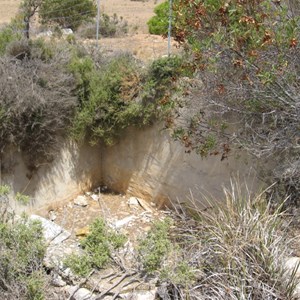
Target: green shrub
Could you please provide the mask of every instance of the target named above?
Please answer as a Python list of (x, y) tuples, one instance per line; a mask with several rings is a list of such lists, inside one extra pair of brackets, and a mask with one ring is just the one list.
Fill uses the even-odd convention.
[(18, 192), (16, 195), (16, 201), (24, 205), (25, 205), (29, 204), (30, 200), (30, 197), (28, 195), (24, 195), (24, 194)]
[[(136, 63), (130, 55), (121, 55), (114, 58), (108, 63), (97, 70), (88, 70), (89, 65), (83, 66), (89, 62), (82, 59), (76, 63), (78, 66), (73, 69), (87, 69), (82, 72), (77, 72), (79, 76), (79, 92), (81, 96), (81, 106), (78, 110), (73, 125), (71, 133), (76, 140), (81, 140), (85, 137), (88, 137), (91, 143), (96, 143), (101, 139), (108, 145), (113, 144), (116, 138), (121, 134), (122, 130), (132, 125), (142, 125), (150, 119), (153, 112), (153, 107), (137, 101), (140, 87), (140, 77)], [(87, 82), (84, 78), (88, 78)]]
[(12, 219), (8, 222), (2, 218), (0, 221), (0, 295), (1, 299), (34, 299), (39, 300), (43, 299), (43, 294), (45, 279), (42, 269), (42, 262), (45, 252), (45, 243), (43, 237), (41, 223), (34, 221), (29, 221), (26, 217), (22, 217), (20, 220), (12, 222)]
[(92, 270), (92, 263), (91, 259), (88, 255), (84, 255), (72, 254), (71, 255), (67, 257), (64, 261), (64, 265), (70, 268), (76, 275), (81, 276), (83, 277), (88, 275)]
[[(172, 260), (172, 263), (166, 264), (168, 265), (161, 269), (160, 274), (160, 280), (163, 282), (170, 282), (175, 285), (181, 287), (188, 288), (194, 284), (196, 280), (195, 271), (195, 269), (188, 264), (189, 263), (183, 260), (179, 261), (176, 260)], [(182, 258), (182, 255), (180, 255), (180, 258)]]
[(42, 24), (56, 23), (63, 28), (70, 28), (76, 30), (83, 22), (92, 20), (97, 14), (97, 9), (94, 1), (88, 0), (74, 0), (71, 6), (68, 1), (54, 0), (45, 0), (41, 2), (39, 10), (39, 17)]
[(153, 62), (150, 67), (149, 75), (150, 79), (154, 81), (159, 82), (167, 80), (169, 81), (182, 74), (184, 70), (183, 65), (183, 61), (181, 57), (179, 56), (173, 56), (169, 57), (166, 57), (160, 58), (154, 61)]
[(149, 233), (147, 234), (146, 238), (141, 241), (138, 248), (139, 254), (139, 258), (142, 264), (144, 270), (149, 273), (152, 273), (160, 269), (162, 262), (166, 259), (167, 255), (172, 247), (171, 242), (169, 238), (169, 232), (171, 224), (171, 219), (165, 219), (165, 220), (157, 222), (153, 225), (153, 227)]
[(8, 195), (10, 191), (10, 187), (7, 185), (0, 185), (0, 196), (6, 196)]
[(169, 19), (169, 1), (166, 1), (162, 3), (155, 7), (154, 11), (156, 15), (151, 18), (148, 22), (149, 33), (151, 34), (162, 35), (167, 35), (168, 33)]
[(73, 254), (67, 258), (64, 262), (66, 266), (71, 268), (74, 273), (80, 276), (85, 276), (94, 268), (101, 268), (107, 264), (111, 256), (111, 252), (123, 246), (126, 239), (125, 236), (117, 233), (113, 230), (107, 227), (103, 219), (97, 219), (90, 225), (90, 233), (80, 243), (85, 252), (81, 255)]
[(45, 62), (49, 62), (54, 57), (55, 53), (55, 46), (50, 42), (45, 41), (43, 38), (37, 38), (37, 39), (29, 41), (31, 57), (37, 59), (39, 59)]
[(105, 14), (103, 14), (101, 19), (100, 26), (100, 34), (104, 37), (109, 37), (117, 35), (119, 36), (128, 32), (128, 23), (121, 17), (119, 18), (115, 13), (113, 16), (109, 16)]
[(0, 56), (5, 54), (7, 46), (8, 46), (11, 42), (16, 41), (20, 38), (20, 34), (19, 34), (13, 30), (10, 26), (7, 26), (1, 29), (0, 30)]

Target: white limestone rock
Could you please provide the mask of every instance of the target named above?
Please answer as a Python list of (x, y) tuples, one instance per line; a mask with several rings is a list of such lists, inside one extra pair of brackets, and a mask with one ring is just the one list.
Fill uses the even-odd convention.
[(86, 197), (82, 195), (79, 196), (74, 199), (74, 204), (78, 206), (85, 207), (88, 205), (88, 202)]
[(29, 218), (32, 220), (37, 220), (41, 223), (43, 230), (43, 234), (46, 241), (52, 244), (59, 244), (70, 237), (71, 233), (67, 231), (60, 226), (47, 219), (44, 218), (37, 215), (31, 215)]

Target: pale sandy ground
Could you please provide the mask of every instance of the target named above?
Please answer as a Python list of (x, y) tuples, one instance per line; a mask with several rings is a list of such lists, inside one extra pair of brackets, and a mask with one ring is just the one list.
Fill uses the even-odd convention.
[[(122, 0), (100, 0), (100, 4), (101, 12), (107, 13), (108, 15), (112, 15), (115, 13), (120, 16), (127, 20), (130, 25), (130, 29), (136, 31), (140, 33), (148, 33), (146, 22), (154, 15), (153, 10), (156, 5), (161, 3), (165, 0), (149, 0), (144, 2), (140, 1)], [(19, 5), (21, 1), (19, 0), (0, 0), (0, 24), (9, 22), (12, 17), (16, 14)], [(67, 1), (73, 2), (69, 0), (63, 0)]]
[(10, 20), (17, 12), (20, 1), (21, 0), (0, 0), (0, 24), (3, 23), (8, 23)]
[[(133, 54), (136, 58), (141, 60), (145, 62), (153, 60), (168, 54), (168, 46), (167, 40), (162, 37), (148, 34), (141, 34), (130, 35), (125, 37), (113, 38), (107, 38), (99, 40), (99, 51), (103, 51), (106, 53), (112, 52), (127, 51)], [(171, 54), (177, 53), (181, 50), (177, 48), (177, 47), (175, 42), (172, 42)], [(89, 43), (96, 44), (96, 42), (91, 40), (87, 40), (83, 43)]]
[(122, 0), (100, 0), (100, 6), (103, 12), (107, 13), (109, 15), (113, 15), (115, 12), (118, 16), (122, 16), (126, 20), (127, 20), (130, 26), (131, 31), (135, 31), (139, 33), (148, 33), (148, 29), (146, 24), (149, 19), (154, 15), (153, 10), (155, 6), (165, 1), (163, 0), (149, 0), (144, 2), (140, 1)]

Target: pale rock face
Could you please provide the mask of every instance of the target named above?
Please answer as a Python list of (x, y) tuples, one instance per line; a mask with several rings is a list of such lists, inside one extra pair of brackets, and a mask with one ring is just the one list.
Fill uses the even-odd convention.
[[(239, 175), (242, 183), (246, 182), (250, 182), (249, 190), (254, 190), (257, 183), (253, 179), (254, 171), (250, 168), (254, 163), (251, 159), (242, 153), (238, 153), (240, 157), (239, 160), (233, 152), (228, 159), (221, 161), (219, 156), (209, 156), (205, 159), (194, 153), (187, 154), (184, 147), (180, 143), (173, 140), (167, 131), (161, 130), (162, 126), (159, 123), (151, 127), (140, 129), (132, 128), (126, 131), (122, 136), (121, 140), (115, 145), (111, 147), (104, 148), (102, 158), (102, 164), (103, 184), (108, 185), (110, 189), (137, 197), (139, 199), (147, 200), (148, 203), (152, 202), (156, 205), (158, 209), (166, 204), (170, 205), (179, 202), (184, 202), (197, 201), (205, 206), (203, 195), (211, 195), (217, 198), (223, 195), (223, 190), (222, 186), (229, 186), (231, 177)], [(133, 206), (137, 199), (129, 199)]]
[(80, 146), (71, 141), (62, 141), (60, 152), (51, 163), (45, 164), (39, 167), (39, 169), (28, 178), (29, 171), (22, 156), (16, 147), (11, 146), (3, 156), (3, 161), (11, 171), (5, 174), (2, 173), (2, 182), (10, 186), (12, 191), (16, 191), (23, 190), (26, 186), (26, 195), (30, 196), (34, 200), (30, 206), (25, 206), (13, 201), (14, 195), (11, 195), (12, 203), (16, 213), (20, 214), (25, 211), (30, 214), (36, 213), (40, 210), (45, 211), (55, 210), (55, 208), (60, 202), (74, 199), (85, 191), (89, 191), (95, 186), (99, 185), (102, 179), (101, 168), (101, 149), (100, 145), (92, 146), (85, 144)]
[[(12, 190), (22, 190), (26, 185), (26, 194), (35, 200), (31, 207), (23, 208), (15, 202), (16, 212), (35, 210), (44, 207), (48, 207), (62, 201), (76, 198), (76, 205), (84, 206), (88, 205), (88, 200), (98, 201), (99, 194), (105, 191), (106, 186), (110, 190), (136, 197), (130, 205), (134, 206), (137, 202), (146, 209), (146, 205), (138, 199), (144, 199), (150, 207), (155, 205), (159, 209), (166, 205), (172, 205), (178, 203), (195, 201), (202, 206), (206, 206), (203, 195), (211, 195), (216, 198), (223, 196), (223, 186), (229, 186), (231, 177), (239, 175), (241, 182), (250, 182), (249, 190), (256, 191), (257, 183), (250, 172), (253, 161), (239, 153), (241, 158), (237, 159), (233, 152), (227, 160), (220, 161), (220, 157), (214, 156), (202, 158), (195, 153), (185, 153), (185, 149), (179, 142), (175, 142), (170, 136), (168, 132), (162, 130), (162, 124), (157, 124), (150, 127), (140, 129), (132, 128), (125, 131), (118, 143), (111, 147), (80, 145), (65, 141), (62, 145), (60, 153), (53, 162), (42, 166), (32, 176), (30, 181), (27, 176), (28, 171), (24, 161), (17, 149), (10, 149), (4, 155), (3, 161), (14, 166), (10, 174), (2, 175), (2, 181), (6, 184), (12, 186)], [(89, 195), (76, 197), (96, 186), (100, 187)]]

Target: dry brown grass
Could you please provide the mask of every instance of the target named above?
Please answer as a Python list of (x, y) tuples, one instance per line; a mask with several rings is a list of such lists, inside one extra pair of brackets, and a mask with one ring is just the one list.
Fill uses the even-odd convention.
[[(126, 0), (102, 0), (101, 3), (101, 11), (109, 15), (113, 15), (115, 13), (119, 16), (121, 16), (128, 21), (131, 31), (142, 33), (147, 33), (148, 31), (146, 23), (153, 15), (153, 8), (164, 0), (150, 0), (145, 2)], [(9, 22), (12, 17), (14, 17), (18, 9), (18, 7), (21, 1), (19, 0), (0, 0), (0, 24)]]

